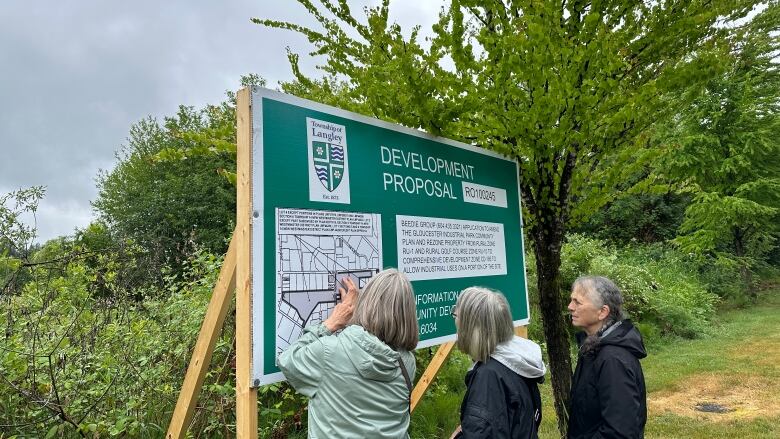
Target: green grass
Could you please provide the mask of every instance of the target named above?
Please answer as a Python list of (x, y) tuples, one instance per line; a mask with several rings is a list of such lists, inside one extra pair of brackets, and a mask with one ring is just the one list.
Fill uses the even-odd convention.
[[(762, 294), (758, 304), (750, 308), (724, 311), (713, 322), (712, 336), (694, 340), (675, 340), (658, 343), (648, 347), (649, 355), (642, 363), (647, 385), (649, 412), (645, 438), (780, 438), (780, 346), (780, 289), (776, 286)], [(468, 365), (468, 359), (459, 352), (454, 352), (413, 415), (410, 433), (412, 438), (448, 438), (458, 422), (460, 401), (465, 390), (462, 380)], [(541, 387), (544, 407), (540, 438), (549, 439), (559, 438), (549, 381)], [(706, 414), (691, 409), (698, 402), (715, 402), (734, 409), (730, 414)]]

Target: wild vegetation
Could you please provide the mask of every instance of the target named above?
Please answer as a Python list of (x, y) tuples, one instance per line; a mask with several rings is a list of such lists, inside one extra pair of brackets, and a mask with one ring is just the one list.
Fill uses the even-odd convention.
[[(388, 1), (357, 18), (344, 2), (298, 0), (321, 24), (322, 30), (264, 20), (260, 24), (304, 33), (324, 58), (324, 78), (307, 78), (299, 72), (296, 54), (289, 54), (296, 81), (280, 85), (283, 91), (499, 151), (516, 159), (520, 165), (529, 253), (526, 257), (533, 316), (528, 335), (542, 345), (553, 372), (545, 388), (544, 437), (556, 437), (563, 430), (572, 360), (572, 330), (564, 318), (569, 286), (579, 274), (603, 274), (615, 280), (625, 293), (627, 309), (652, 348), (645, 367), (651, 399), (648, 437), (770, 436), (778, 430), (775, 411), (730, 421), (724, 429), (675, 408), (693, 381), (711, 389), (733, 389), (739, 370), (754, 389), (777, 378), (777, 367), (739, 351), (739, 342), (758, 353), (769, 346), (761, 335), (777, 336), (777, 280), (780, 263), (780, 79), (777, 62), (780, 13), (779, 2), (735, 1), (634, 2), (522, 1), (496, 2), (453, 0), (443, 9), (428, 41), (389, 22)], [(169, 421), (197, 333), (235, 221), (235, 95), (229, 92), (223, 102), (200, 109), (185, 107), (163, 120), (143, 119), (130, 128), (129, 142), (119, 148), (116, 167), (97, 176), (96, 221), (74, 234), (38, 244), (31, 220), (46, 188), (24, 188), (0, 196), (0, 437), (162, 437)], [(235, 435), (235, 316), (229, 315), (215, 352), (192, 425), (192, 437), (231, 437)], [(469, 359), (454, 352), (413, 417), (411, 437), (447, 437), (456, 423)], [(260, 437), (306, 437), (306, 401), (283, 383), (260, 388)], [(418, 372), (430, 362), (433, 349), (418, 350)], [(242, 85), (266, 85), (260, 76), (248, 75)]]

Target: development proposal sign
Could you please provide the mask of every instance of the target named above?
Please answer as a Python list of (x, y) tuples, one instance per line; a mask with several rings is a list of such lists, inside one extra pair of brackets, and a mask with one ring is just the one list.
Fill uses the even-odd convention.
[(415, 292), (420, 330), (420, 348), (455, 340), (455, 327), (451, 309), (463, 288), (476, 285), (498, 289), (507, 296), (515, 325), (527, 324), (529, 315), (523, 248), (517, 163), (486, 150), (265, 89), (255, 88), (252, 93), (252, 310), (252, 375), (254, 386), (284, 379), (276, 364), (277, 355), (297, 340), (306, 326), (324, 321), (340, 299), (338, 288), (344, 278), (350, 276), (361, 289), (381, 269), (395, 266), (410, 278)]

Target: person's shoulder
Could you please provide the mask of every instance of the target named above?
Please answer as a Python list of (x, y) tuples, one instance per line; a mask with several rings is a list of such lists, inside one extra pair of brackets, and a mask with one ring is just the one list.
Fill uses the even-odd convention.
[(474, 372), (476, 376), (480, 376), (484, 379), (499, 379), (509, 374), (514, 374), (511, 370), (500, 362), (491, 357), (485, 362), (481, 362), (475, 368)]
[(506, 367), (501, 364), (501, 363), (494, 359), (495, 358), (490, 357), (487, 361), (478, 363), (479, 367), (478, 370), (483, 371), (483, 373), (494, 373), (501, 370), (502, 367)]
[(632, 367), (636, 364), (638, 364), (638, 359), (627, 349), (623, 347), (614, 345), (608, 345), (601, 347), (595, 361), (598, 365), (612, 364), (620, 364), (626, 367)]
[(469, 390), (468, 399), (470, 405), (476, 404), (480, 406), (488, 405), (488, 402), (504, 391), (505, 385), (503, 375), (498, 366), (504, 367), (492, 359), (485, 362), (480, 362), (476, 364), (472, 370), (468, 372), (467, 379), (467, 386)]
[(481, 364), (481, 367), (476, 368), (473, 384), (483, 389), (486, 393), (488, 398), (493, 398), (499, 395), (505, 395), (509, 394), (513, 395), (522, 394), (530, 395), (530, 387), (523, 384), (524, 378), (520, 375), (516, 373), (500, 362), (492, 358), (486, 362)]
[(404, 363), (408, 365), (409, 363), (414, 364), (416, 364), (416, 358), (413, 352), (401, 350), (399, 351), (398, 351), (401, 358)]

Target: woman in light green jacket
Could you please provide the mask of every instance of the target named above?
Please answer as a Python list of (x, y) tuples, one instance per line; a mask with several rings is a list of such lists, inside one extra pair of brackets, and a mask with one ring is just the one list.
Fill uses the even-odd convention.
[(411, 285), (404, 274), (394, 269), (387, 269), (374, 276), (361, 293), (347, 276), (344, 281), (347, 291), (341, 288), (342, 300), (323, 323), (306, 327), (302, 336), (279, 356), (279, 366), (288, 381), (298, 392), (309, 397), (308, 438), (406, 438), (410, 419), (409, 410), (411, 383), (415, 373), (415, 359), (412, 352), (419, 340), (414, 296)]

